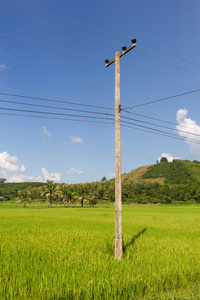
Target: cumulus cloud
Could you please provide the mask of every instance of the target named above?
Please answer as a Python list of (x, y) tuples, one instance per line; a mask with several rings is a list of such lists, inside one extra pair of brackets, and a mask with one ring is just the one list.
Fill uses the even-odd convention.
[(113, 173), (109, 171), (108, 171), (106, 175), (104, 176), (109, 179), (110, 179), (115, 177), (115, 173)]
[(166, 157), (168, 160), (168, 162), (171, 162), (175, 159), (182, 159), (179, 157), (173, 157), (171, 154), (167, 153), (163, 153), (158, 159), (159, 163), (162, 157)]
[(72, 143), (78, 143), (83, 144), (84, 142), (80, 137), (76, 136), (71, 136), (70, 138)]
[(26, 169), (25, 168), (24, 165), (20, 165), (20, 163), (17, 157), (15, 156), (11, 156), (5, 151), (1, 153), (0, 154), (0, 172), (4, 175), (2, 176), (7, 176), (9, 173), (16, 174), (20, 172), (24, 172), (22, 171)]
[(48, 180), (51, 180), (55, 182), (60, 182), (61, 180), (61, 173), (48, 173), (45, 168), (42, 168), (42, 171), (43, 177), (41, 176), (36, 177), (32, 176), (28, 176), (25, 174), (26, 170), (26, 169), (23, 163), (22, 165), (17, 157), (18, 156), (13, 156), (9, 155), (5, 150), (4, 152), (0, 153), (0, 176), (2, 176), (6, 178), (7, 182), (44, 182)]
[(177, 112), (177, 121), (178, 125), (176, 127), (180, 136), (183, 138), (185, 138), (186, 143), (189, 145), (190, 149), (191, 158), (192, 160), (197, 159), (195, 160), (200, 160), (200, 145), (196, 143), (192, 142), (192, 140), (194, 140), (198, 142), (200, 142), (200, 132), (200, 126), (193, 120), (187, 117), (188, 113), (188, 110), (184, 109), (179, 109)]
[(4, 71), (6, 69), (6, 65), (4, 64), (0, 64), (0, 71)]
[(46, 136), (50, 138), (52, 135), (50, 132), (49, 133), (44, 125), (42, 128), (42, 133), (45, 137)]
[(42, 171), (42, 173), (45, 180), (46, 181), (48, 180), (56, 182), (61, 182), (61, 173), (51, 173), (53, 172), (49, 173), (43, 166)]
[(68, 174), (84, 174), (84, 172), (82, 168), (78, 168), (74, 169), (76, 168), (71, 168), (68, 172)]

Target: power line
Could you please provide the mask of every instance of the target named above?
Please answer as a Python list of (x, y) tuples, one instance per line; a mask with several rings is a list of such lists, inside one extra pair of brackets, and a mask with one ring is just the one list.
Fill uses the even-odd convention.
[(35, 94), (44, 96), (60, 98), (65, 99), (69, 99), (79, 101), (94, 103), (101, 104), (111, 105), (113, 104), (109, 104), (106, 102), (102, 102), (87, 100), (78, 98), (62, 96), (51, 94), (42, 93), (29, 91), (24, 90), (14, 89), (5, 87), (1, 87), (0, 85), (0, 89), (8, 90), (18, 92), (24, 93)]
[[(154, 132), (152, 131), (139, 128), (131, 126), (125, 125), (122, 124), (123, 127), (131, 128), (134, 129), (146, 132), (152, 133), (158, 135), (164, 136), (175, 139), (185, 141), (185, 139), (183, 138), (171, 136), (167, 134), (163, 134), (158, 132)], [(196, 142), (191, 142), (193, 143), (200, 144), (200, 143)], [(137, 126), (139, 126), (138, 124)]]
[(152, 48), (158, 51), (166, 54), (175, 58), (183, 61), (188, 63), (192, 65), (194, 65), (198, 67), (200, 67), (200, 65), (197, 64), (185, 59), (180, 57), (176, 55), (161, 49), (157, 47), (151, 45), (147, 43), (140, 40), (138, 40), (140, 43)]
[(155, 98), (159, 97), (175, 92), (185, 89), (189, 89), (195, 86), (200, 85), (200, 83), (198, 83), (188, 86), (183, 87), (179, 89), (178, 89), (168, 92), (160, 94), (146, 98), (132, 102), (130, 104), (130, 102), (125, 105), (121, 105), (125, 107), (128, 105), (136, 103), (141, 102)]
[(121, 118), (126, 119), (133, 121), (134, 121), (147, 124), (150, 125), (152, 125), (158, 127), (164, 128), (170, 130), (176, 131), (178, 132), (182, 132), (187, 134), (194, 135), (200, 137), (200, 134), (192, 133), (186, 131), (180, 130), (165, 126), (156, 124), (149, 122), (144, 121), (132, 118), (121, 116)]
[(130, 69), (132, 70), (148, 76), (154, 78), (158, 79), (165, 82), (170, 83), (170, 84), (178, 86), (183, 88), (183, 86), (175, 83), (171, 81), (166, 80), (155, 75), (150, 74), (136, 69), (128, 66), (123, 63), (122, 62), (123, 67), (128, 68), (126, 69)]
[(193, 129), (190, 127), (181, 125), (177, 123), (166, 121), (156, 118), (143, 115), (144, 114), (139, 114), (134, 112), (130, 112), (125, 110), (123, 111), (129, 114), (135, 115), (146, 118), (161, 122), (173, 125), (178, 126), (189, 129)]
[(24, 38), (13, 36), (6, 34), (0, 33), (1, 36), (7, 37), (23, 41), (40, 45), (45, 46), (52, 48), (61, 50), (69, 52), (78, 54), (91, 57), (96, 58), (103, 60), (105, 60), (105, 58), (100, 57), (92, 55), (93, 54), (88, 54), (81, 52), (72, 50), (65, 48), (64, 48), (57, 46), (47, 44), (35, 41), (29, 40)]
[(146, 103), (140, 104), (139, 104), (126, 108), (129, 109), (137, 107), (146, 105), (162, 101), (178, 97), (186, 95), (193, 93), (198, 92), (200, 91), (200, 89), (198, 89), (196, 90), (190, 91), (180, 94), (175, 95), (160, 99), (151, 101)]
[(36, 111), (24, 110), (18, 109), (6, 108), (2, 108), (1, 106), (0, 110), (16, 111), (23, 112), (38, 113), (45, 114), (56, 115), (65, 116), (80, 117), (90, 118), (101, 119), (112, 120), (114, 119), (110, 119), (105, 117), (89, 116), (82, 115), (72, 114), (57, 113), (53, 112), (48, 112)]
[[(76, 31), (69, 29), (65, 27), (61, 27), (53, 24), (38, 20), (27, 17), (9, 12), (2, 10), (0, 10), (0, 12), (11, 15), (16, 17), (35, 22), (41, 24), (56, 28), (63, 30), (80, 35), (90, 38), (98, 40), (106, 43), (113, 44), (118, 46), (122, 46), (124, 45), (110, 41), (93, 36)], [(182, 71), (184, 71), (193, 75), (200, 77), (200, 74), (195, 74), (197, 73), (192, 72), (180, 67), (162, 60), (150, 55), (137, 50), (134, 51), (144, 56), (148, 57), (165, 64), (173, 67)]]
[[(22, 98), (29, 99), (40, 100), (42, 101), (53, 102), (65, 104), (70, 104), (74, 105), (90, 107), (95, 108), (99, 108), (103, 109), (114, 110), (114, 109), (109, 107), (109, 108), (101, 106), (92, 105), (86, 104), (82, 104), (73, 102), (65, 101), (55, 100), (43, 98), (34, 97), (21, 95), (16, 94), (2, 93), (0, 91), (0, 95), (4, 95), (9, 96)], [(26, 104), (25, 102), (24, 104)]]
[(101, 28), (86, 24), (85, 24), (81, 22), (76, 21), (62, 17), (45, 12), (33, 9), (16, 4), (11, 3), (6, 1), (0, 0), (0, 2), (17, 7), (21, 8), (38, 13), (49, 16), (55, 18), (70, 22), (83, 26), (97, 30), (111, 34), (123, 37), (130, 38), (130, 37), (117, 33)]
[(196, 76), (200, 77), (200, 74), (194, 73), (185, 69), (175, 65), (167, 62), (163, 60), (157, 58), (148, 54), (141, 52), (137, 50), (134, 51), (144, 56), (149, 57), (155, 60), (165, 64), (173, 67), (180, 70), (191, 74)]
[(38, 20), (23, 16), (9, 12), (1, 10), (0, 11), (0, 12), (11, 15), (17, 17), (21, 18), (38, 23), (52, 27), (63, 30), (80, 35), (90, 38), (98, 40), (103, 42), (112, 44), (120, 46), (124, 46), (123, 45), (103, 39), (93, 36), (79, 32), (63, 27), (62, 27), (52, 24), (42, 21)]
[[(97, 27), (80, 22), (69, 19), (55, 15), (45, 12), (23, 6), (6, 1), (0, 0), (0, 2), (13, 6), (21, 8), (34, 12), (48, 16), (66, 21), (83, 26), (104, 32), (106, 32), (113, 35), (123, 37), (130, 39), (132, 38), (132, 37), (121, 34), (108, 30), (98, 27)], [(174, 54), (161, 49), (148, 43), (138, 40), (138, 42), (142, 44), (158, 51), (166, 54), (180, 60), (195, 66), (200, 67), (200, 65), (197, 64), (185, 59), (178, 56)]]
[(69, 108), (57, 107), (44, 105), (29, 103), (25, 103), (16, 101), (12, 101), (4, 100), (0, 99), (0, 102), (13, 104), (22, 105), (33, 106), (46, 108), (55, 109), (71, 111), (80, 112), (88, 113), (93, 114), (98, 114), (103, 115), (114, 116), (114, 114), (105, 113), (99, 112), (95, 112), (91, 111), (81, 110)]
[[(176, 135), (168, 132), (156, 129), (142, 125), (136, 124), (131, 122), (123, 121), (122, 121), (123, 123), (132, 125), (137, 126), (139, 127), (157, 132), (163, 135), (163, 134), (167, 134), (169, 136), (173, 138), (184, 140), (185, 139), (180, 138)], [(185, 138), (187, 139), (187, 141), (195, 143), (200, 144), (200, 142), (197, 140)]]
[(3, 115), (17, 116), (28, 117), (39, 118), (46, 119), (63, 120), (71, 121), (84, 122), (96, 123), (103, 124), (114, 124), (114, 122), (110, 123), (112, 122), (97, 121), (91, 120), (83, 120), (73, 119), (63, 118), (49, 117), (45, 116), (31, 115), (16, 114), (10, 113), (4, 113), (0, 112), (1, 115)]

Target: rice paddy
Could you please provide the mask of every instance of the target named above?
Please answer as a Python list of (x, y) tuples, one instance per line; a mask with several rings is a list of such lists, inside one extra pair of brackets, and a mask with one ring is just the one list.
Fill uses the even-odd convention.
[(118, 261), (114, 259), (114, 206), (108, 204), (101, 208), (97, 207), (80, 208), (60, 207), (48, 209), (43, 205), (29, 204), (26, 209), (21, 206), (14, 208), (14, 203), (2, 202), (0, 206), (0, 299), (81, 299), (200, 299), (200, 206), (142, 206), (137, 205), (129, 206), (123, 205), (123, 222), (124, 256), (122, 260)]

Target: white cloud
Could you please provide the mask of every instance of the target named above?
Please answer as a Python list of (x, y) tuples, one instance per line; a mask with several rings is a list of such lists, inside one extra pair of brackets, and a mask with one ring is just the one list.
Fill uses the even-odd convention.
[(82, 144), (85, 142), (79, 137), (75, 136), (71, 136), (70, 138), (72, 143), (78, 143)]
[(0, 71), (4, 71), (6, 69), (6, 65), (4, 64), (0, 64)]
[(113, 173), (109, 171), (108, 171), (106, 175), (104, 176), (109, 179), (110, 179), (115, 177), (115, 173)]
[(177, 112), (177, 122), (179, 123), (176, 127), (180, 136), (183, 138), (185, 138), (186, 143), (189, 145), (190, 149), (191, 158), (192, 160), (197, 159), (195, 160), (200, 160), (200, 145), (196, 143), (192, 142), (192, 140), (194, 140), (198, 142), (200, 142), (200, 132), (200, 127), (196, 122), (189, 118), (187, 118), (188, 112), (186, 109), (179, 109)]
[(49, 173), (43, 166), (42, 171), (42, 173), (45, 180), (46, 181), (48, 180), (56, 182), (61, 182), (61, 173)]
[(51, 180), (55, 182), (60, 182), (61, 180), (61, 173), (48, 173), (44, 167), (42, 170), (43, 177), (41, 176), (36, 177), (32, 176), (27, 176), (25, 173), (26, 169), (24, 165), (20, 163), (19, 159), (15, 156), (11, 156), (5, 151), (1, 153), (0, 154), (0, 176), (2, 176), (6, 178), (7, 182), (44, 182), (48, 180)]
[(76, 168), (78, 169), (72, 168), (68, 171), (68, 174), (84, 174), (84, 172), (82, 168)]
[(168, 162), (171, 162), (175, 159), (182, 159), (179, 157), (173, 157), (171, 154), (167, 153), (163, 153), (158, 159), (159, 163), (162, 157), (166, 157), (168, 160)]
[(52, 135), (50, 132), (49, 133), (44, 125), (42, 128), (42, 131), (43, 135), (48, 136), (46, 137), (51, 137)]
[(13, 173), (11, 174), (16, 174), (23, 171), (25, 169), (24, 165), (21, 165), (20, 167), (20, 162), (18, 158), (15, 156), (11, 156), (5, 151), (1, 153), (0, 154), (0, 172), (4, 175), (2, 176), (7, 176), (7, 174)]

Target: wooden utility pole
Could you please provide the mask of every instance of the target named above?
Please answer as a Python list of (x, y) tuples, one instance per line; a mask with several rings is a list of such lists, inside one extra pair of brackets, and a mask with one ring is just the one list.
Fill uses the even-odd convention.
[(121, 134), (120, 113), (121, 109), (120, 102), (120, 54), (118, 50), (115, 54), (115, 258), (120, 259), (122, 258), (123, 252), (122, 228), (122, 205), (121, 184)]
[(122, 47), (123, 52), (120, 55), (119, 51), (116, 51), (115, 56), (113, 60), (109, 62), (109, 60), (105, 60), (106, 66), (107, 67), (115, 62), (115, 258), (120, 260), (123, 255), (123, 247), (122, 224), (122, 197), (121, 174), (121, 133), (120, 114), (121, 110), (120, 97), (120, 58), (136, 46), (136, 40), (132, 39), (133, 45), (128, 48), (127, 50), (125, 46)]

